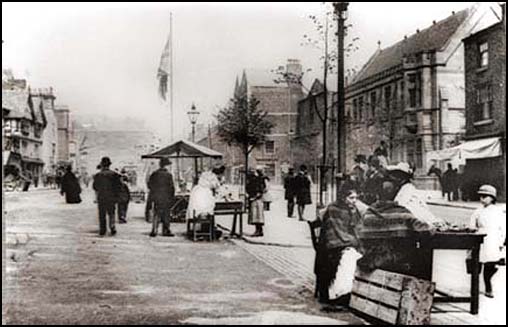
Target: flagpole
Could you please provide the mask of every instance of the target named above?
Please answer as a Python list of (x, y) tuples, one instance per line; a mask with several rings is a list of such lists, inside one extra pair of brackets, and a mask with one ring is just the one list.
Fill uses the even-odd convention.
[[(173, 25), (172, 12), (170, 12), (170, 36), (169, 34), (170, 42), (170, 99), (170, 115), (171, 123), (170, 130), (171, 128), (170, 137), (170, 144), (174, 142), (174, 103), (173, 74), (174, 76), (173, 59), (174, 52), (173, 43)], [(179, 158), (176, 158), (176, 184), (179, 188), (180, 180), (180, 162)]]
[(174, 73), (173, 68), (173, 31), (172, 12), (170, 12), (170, 115), (171, 123), (170, 130), (171, 128), (170, 137), (170, 142), (174, 142), (174, 124), (173, 103), (173, 77)]

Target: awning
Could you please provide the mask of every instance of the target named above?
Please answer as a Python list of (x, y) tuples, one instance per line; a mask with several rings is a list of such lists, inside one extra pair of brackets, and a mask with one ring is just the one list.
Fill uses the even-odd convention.
[(218, 158), (222, 158), (223, 154), (214, 150), (208, 148), (192, 142), (185, 140), (180, 140), (168, 146), (150, 154), (142, 155), (142, 159), (161, 158), (198, 158), (205, 157)]
[(465, 164), (466, 159), (478, 159), (496, 157), (501, 156), (502, 154), (501, 142), (499, 137), (494, 137), (490, 138), (480, 139), (465, 142), (457, 146), (450, 148), (427, 152), (426, 158), (428, 163), (433, 160), (442, 161), (451, 161), (457, 163)]

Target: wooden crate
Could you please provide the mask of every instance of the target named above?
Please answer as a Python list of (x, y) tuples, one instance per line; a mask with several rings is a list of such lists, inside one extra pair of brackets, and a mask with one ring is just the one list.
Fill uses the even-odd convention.
[(435, 287), (435, 283), (410, 276), (394, 273), (378, 269), (370, 273), (366, 273), (357, 269), (354, 281), (350, 307), (359, 312), (371, 317), (389, 324), (406, 325), (417, 325), (430, 324), (430, 315)]

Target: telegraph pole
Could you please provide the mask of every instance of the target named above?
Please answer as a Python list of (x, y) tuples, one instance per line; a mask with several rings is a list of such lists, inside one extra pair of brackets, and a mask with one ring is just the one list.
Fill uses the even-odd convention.
[[(345, 27), (346, 14), (349, 2), (334, 2), (335, 13), (337, 18), (337, 37), (338, 39), (337, 66), (337, 118), (338, 122), (337, 127), (337, 157), (338, 173), (344, 174), (345, 168), (345, 135), (344, 113), (345, 109), (344, 68), (344, 49)], [(337, 187), (339, 187), (341, 183), (337, 183)]]

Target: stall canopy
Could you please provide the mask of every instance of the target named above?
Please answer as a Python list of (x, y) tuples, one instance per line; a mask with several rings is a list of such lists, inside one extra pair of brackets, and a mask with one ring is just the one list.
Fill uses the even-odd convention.
[(465, 164), (466, 159), (476, 159), (497, 157), (502, 155), (501, 142), (499, 137), (490, 138), (468, 141), (455, 147), (432, 151), (427, 153), (427, 161), (429, 162), (433, 160), (442, 161), (450, 161)]
[(223, 157), (222, 153), (216, 151), (192, 142), (185, 140), (180, 140), (166, 147), (156, 151), (150, 154), (142, 155), (142, 159), (153, 159), (166, 157), (167, 158), (196, 158), (209, 157), (219, 159)]

